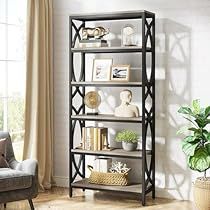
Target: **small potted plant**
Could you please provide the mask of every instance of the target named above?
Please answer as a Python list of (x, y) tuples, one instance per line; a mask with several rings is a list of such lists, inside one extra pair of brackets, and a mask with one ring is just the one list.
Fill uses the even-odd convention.
[(132, 151), (136, 150), (137, 146), (138, 138), (138, 134), (135, 132), (131, 130), (123, 130), (119, 132), (118, 132), (115, 139), (118, 142), (122, 142), (122, 146), (124, 150), (128, 151)]
[[(185, 119), (186, 119), (190, 122), (191, 126), (187, 127), (187, 130), (190, 131), (190, 135), (187, 135), (182, 141), (182, 151), (186, 154), (187, 158), (187, 163), (189, 167), (193, 170), (200, 172), (204, 172), (204, 176), (197, 178), (193, 186), (194, 198), (196, 206), (201, 210), (210, 210), (210, 177), (206, 177), (206, 172), (210, 167), (210, 133), (206, 128), (210, 123), (210, 106), (201, 109), (199, 100), (193, 100), (192, 107), (186, 106), (181, 107), (178, 111), (179, 113), (183, 114)], [(185, 133), (184, 129), (180, 129), (179, 133)]]

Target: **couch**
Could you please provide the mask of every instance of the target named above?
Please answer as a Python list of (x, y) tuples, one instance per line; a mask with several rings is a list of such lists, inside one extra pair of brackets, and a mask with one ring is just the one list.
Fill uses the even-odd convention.
[(6, 203), (16, 201), (28, 199), (31, 210), (35, 209), (34, 208), (32, 200), (34, 198), (38, 195), (38, 165), (36, 160), (28, 159), (21, 162), (18, 162), (15, 158), (11, 140), (11, 138), (8, 132), (4, 132), (0, 131), (0, 139), (6, 138), (6, 160), (9, 166), (9, 168), (0, 168), (0, 204), (3, 203), (5, 208), (6, 208)]

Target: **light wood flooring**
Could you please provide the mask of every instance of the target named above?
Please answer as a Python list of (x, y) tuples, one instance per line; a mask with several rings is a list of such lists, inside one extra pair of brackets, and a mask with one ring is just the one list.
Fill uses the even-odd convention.
[[(78, 189), (76, 191), (74, 188), (74, 196), (71, 198), (68, 197), (68, 189), (62, 188), (57, 188), (57, 187), (48, 192), (40, 193), (38, 197), (34, 199), (34, 203), (35, 209), (40, 210), (101, 210), (133, 210), (131, 209), (140, 210), (197, 210), (192, 203), (188, 201), (180, 201), (157, 198), (154, 200), (148, 197), (147, 207), (142, 207), (137, 197), (134, 198), (126, 194), (120, 195), (115, 193), (107, 192), (94, 192), (88, 190), (84, 192)], [(8, 203), (6, 210), (28, 210), (30, 209), (27, 201), (21, 201), (17, 202)], [(0, 209), (4, 209), (0, 203)]]

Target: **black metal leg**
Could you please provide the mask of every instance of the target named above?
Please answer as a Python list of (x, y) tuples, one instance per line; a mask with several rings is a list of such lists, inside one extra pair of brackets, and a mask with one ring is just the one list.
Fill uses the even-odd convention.
[(70, 187), (69, 190), (69, 197), (72, 197), (73, 196), (72, 187)]
[(141, 198), (142, 204), (142, 206), (145, 206), (146, 204), (146, 198), (145, 193), (143, 193)]
[(6, 208), (6, 203), (4, 203), (4, 208)]
[(152, 198), (155, 199), (155, 187), (153, 186), (152, 194)]
[(34, 210), (34, 206), (32, 200), (33, 199), (28, 199), (28, 200), (31, 210)]

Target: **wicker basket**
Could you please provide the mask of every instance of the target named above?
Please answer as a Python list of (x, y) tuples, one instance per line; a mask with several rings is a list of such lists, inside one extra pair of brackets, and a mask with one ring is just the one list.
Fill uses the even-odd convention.
[(194, 197), (195, 203), (198, 209), (201, 210), (210, 210), (210, 177), (209, 177), (205, 179), (201, 178), (197, 178), (193, 186)]
[(104, 185), (117, 185), (121, 186), (128, 185), (128, 172), (124, 173), (110, 173), (98, 172), (93, 170), (93, 167), (88, 165), (88, 168), (91, 172), (91, 174), (88, 180), (89, 182), (90, 183)]

